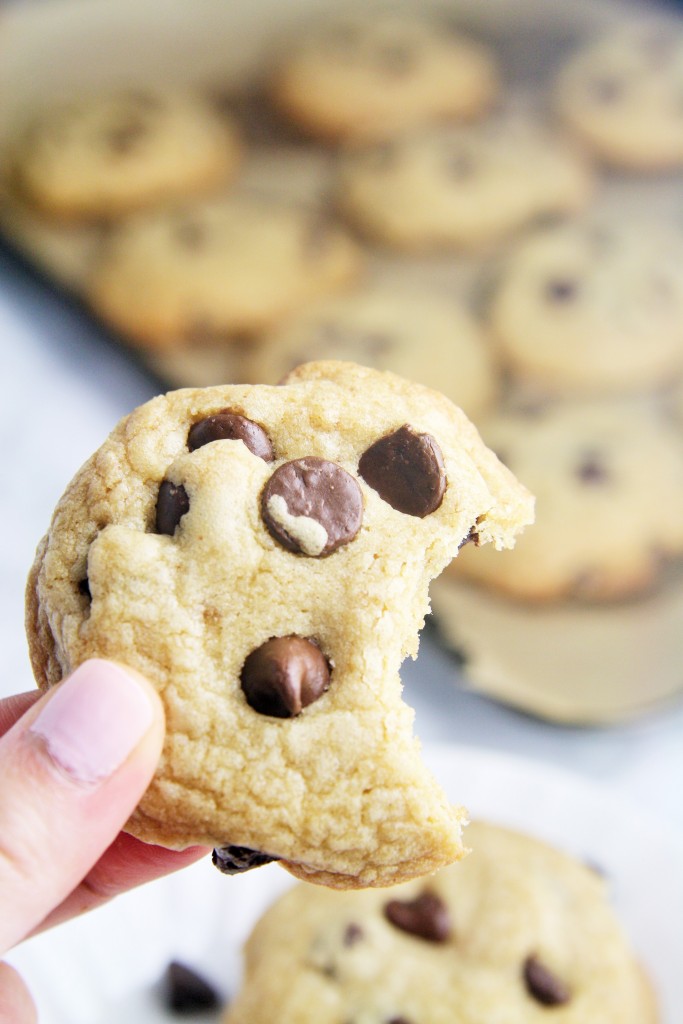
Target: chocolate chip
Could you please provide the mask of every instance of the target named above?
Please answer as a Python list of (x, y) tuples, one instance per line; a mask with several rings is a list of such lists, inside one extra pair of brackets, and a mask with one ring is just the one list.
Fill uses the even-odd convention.
[(384, 915), (396, 928), (428, 941), (442, 943), (449, 939), (451, 932), (450, 915), (444, 902), (436, 894), (426, 891), (411, 901), (390, 900), (384, 907)]
[(351, 947), (355, 945), (365, 937), (365, 934), (362, 928), (356, 923), (352, 922), (347, 925), (344, 933), (343, 944), (346, 947)]
[(330, 686), (330, 665), (317, 644), (312, 640), (296, 635), (272, 638), (250, 653), (244, 663), (240, 678), (241, 686), (248, 704), (258, 713), (279, 718), (295, 717), (307, 706), (319, 699)]
[(178, 221), (175, 225), (173, 231), (174, 237), (177, 243), (186, 249), (195, 250), (204, 246), (207, 236), (206, 228), (203, 224), (196, 220), (184, 219)]
[(140, 139), (146, 135), (146, 127), (142, 122), (130, 120), (122, 123), (110, 129), (107, 133), (107, 146), (116, 154), (125, 154), (131, 151), (136, 146)]
[(264, 429), (257, 423), (228, 409), (224, 409), (199, 421), (192, 426), (188, 435), (188, 447), (191, 452), (205, 445), (217, 440), (241, 440), (252, 454), (269, 463), (274, 459), (272, 444)]
[(359, 531), (362, 520), (362, 495), (357, 481), (338, 464), (316, 457), (308, 457), (285, 463), (274, 472), (264, 488), (261, 498), (261, 514), (266, 527), (275, 540), (290, 551), (314, 557), (325, 557), (352, 540)]
[(415, 69), (417, 55), (415, 49), (408, 43), (397, 43), (386, 44), (377, 51), (376, 58), (381, 70), (395, 76), (404, 76)]
[(156, 508), (156, 532), (172, 536), (180, 520), (189, 511), (189, 498), (184, 487), (165, 480), (160, 485)]
[(362, 456), (359, 463), (359, 474), (387, 503), (400, 512), (422, 518), (434, 512), (441, 504), (446, 488), (446, 477), (441, 450), (435, 439), (429, 434), (416, 432), (410, 425), (405, 425), (374, 443)]
[(583, 483), (592, 484), (602, 483), (606, 481), (608, 477), (608, 473), (604, 463), (602, 463), (598, 455), (594, 453), (586, 453), (580, 463), (575, 470), (577, 478)]
[(475, 168), (475, 163), (471, 156), (464, 152), (454, 152), (446, 155), (444, 161), (444, 165), (450, 177), (459, 180), (465, 180), (473, 175)]
[(553, 302), (569, 302), (575, 298), (578, 290), (576, 282), (568, 279), (558, 279), (548, 280), (545, 285), (544, 292), (546, 299)]
[(212, 853), (212, 863), (222, 873), (229, 875), (240, 874), (280, 859), (242, 846), (229, 845), (223, 847), (215, 848)]
[(78, 581), (77, 586), (79, 593), (84, 596), (90, 601), (92, 597), (90, 589), (88, 577), (87, 576), (82, 579)]
[(596, 78), (589, 83), (589, 90), (592, 98), (601, 103), (611, 103), (617, 100), (620, 96), (623, 90), (622, 85), (618, 80), (611, 78)]
[(538, 1002), (545, 1006), (551, 1006), (562, 1005), (570, 1001), (571, 994), (567, 986), (561, 981), (532, 954), (524, 961), (523, 973), (525, 984), (529, 995)]
[(402, 1017), (393, 1017), (387, 1021), (387, 1024), (411, 1024), (413, 1023), (406, 1018), (401, 1016)]
[(215, 1010), (220, 1006), (221, 1001), (216, 991), (207, 981), (193, 970), (177, 961), (173, 961), (169, 964), (162, 981), (162, 989), (165, 1006), (172, 1012), (179, 1015), (187, 1015)]
[(467, 544), (472, 542), (476, 547), (480, 546), (480, 541), (479, 534), (475, 526), (472, 526), (467, 535), (458, 545), (458, 551)]

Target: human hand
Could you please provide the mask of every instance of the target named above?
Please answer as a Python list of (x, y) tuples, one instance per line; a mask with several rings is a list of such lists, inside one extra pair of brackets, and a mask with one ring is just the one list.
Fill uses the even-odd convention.
[[(42, 697), (36, 690), (0, 701), (0, 956), (25, 937), (104, 903), (118, 894), (191, 863), (208, 852), (203, 846), (177, 852), (143, 843), (120, 831), (149, 784), (158, 762), (165, 732), (162, 705), (152, 686), (136, 673), (110, 662), (94, 659), (81, 665), (72, 675)], [(0, 1024), (36, 1024), (36, 1009), (22, 980), (9, 965), (0, 962)]]

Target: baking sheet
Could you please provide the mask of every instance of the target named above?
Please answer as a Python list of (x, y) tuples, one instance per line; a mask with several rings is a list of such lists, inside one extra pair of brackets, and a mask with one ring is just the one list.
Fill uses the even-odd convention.
[[(236, 190), (328, 206), (335, 158), (323, 148), (296, 140), (266, 112), (259, 95), (259, 80), (282, 39), (312, 16), (333, 9), (326, 0), (253, 0), (249, 5), (213, 0), (53, 0), (49, 3), (5, 7), (0, 16), (0, 142), (25, 111), (87, 88), (125, 83), (130, 85), (194, 83), (206, 87), (240, 118), (251, 143), (250, 157)], [(466, 684), (546, 718), (579, 723), (618, 721), (667, 702), (683, 689), (683, 631), (676, 628), (683, 606), (683, 573), (676, 571), (657, 594), (629, 604), (600, 607), (553, 606), (543, 609), (518, 606), (466, 585), (441, 583), (434, 589), (434, 607), (445, 643), (467, 651)], [(557, 63), (581, 39), (626, 16), (646, 12), (681, 24), (671, 9), (616, 0), (558, 2), (554, 0), (460, 0), (446, 4), (430, 3), (493, 44), (506, 74), (505, 106), (514, 111), (547, 110)], [(78, 299), (90, 264), (101, 240), (102, 227), (65, 228), (46, 223), (19, 201), (0, 172), (0, 233), (62, 292)], [(369, 277), (380, 283), (419, 283), (436, 291), (459, 296), (478, 309), (496, 263), (459, 255), (415, 259), (369, 250)], [(154, 354), (135, 352), (169, 386), (198, 386), (244, 379), (237, 347), (213, 344)], [(605, 173), (593, 208), (627, 215), (632, 209), (683, 219), (682, 174), (667, 174), (653, 180)], [(454, 683), (461, 684), (463, 674), (454, 670)]]

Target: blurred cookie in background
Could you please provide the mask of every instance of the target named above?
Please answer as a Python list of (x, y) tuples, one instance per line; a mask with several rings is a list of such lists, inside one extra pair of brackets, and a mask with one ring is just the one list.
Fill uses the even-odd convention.
[(683, 231), (668, 223), (637, 216), (626, 219), (590, 217), (574, 222), (545, 227), (524, 239), (508, 256), (494, 292), (489, 313), (492, 337), (502, 359), (517, 377), (545, 388), (551, 393), (614, 392), (655, 388), (683, 371)]
[(415, 288), (409, 289), (385, 285), (366, 287), (316, 303), (283, 327), (267, 335), (245, 353), (245, 369), (248, 379), (256, 383), (276, 383), (297, 364), (318, 359), (347, 360), (394, 372), (442, 392), (471, 417), (481, 414), (493, 401), (498, 387), (497, 374), (488, 340), (463, 304), (435, 293)]
[(376, 13), (343, 14), (303, 35), (292, 46), (290, 54), (283, 58), (271, 81), (270, 90), (275, 106), (307, 133), (327, 141), (354, 141), (386, 138), (428, 120), (444, 118), (467, 119), (479, 116), (490, 106), (499, 88), (495, 60), (486, 47), (462, 35), (446, 20), (387, 10)]
[(275, 326), (314, 299), (352, 282), (362, 268), (361, 252), (342, 230), (326, 221), (319, 212), (269, 200), (241, 197), (209, 201), (148, 212), (127, 220), (109, 234), (86, 283), (85, 296), (97, 314), (118, 331), (144, 348), (160, 349), (210, 343), (239, 341)]
[(432, 128), (361, 151), (348, 158), (341, 171), (338, 192), (339, 207), (357, 229), (370, 239), (405, 251), (438, 250), (477, 250), (500, 241), (535, 218), (551, 214), (569, 214), (581, 210), (590, 200), (594, 190), (594, 175), (584, 156), (571, 144), (528, 120), (505, 118), (470, 126)]
[(658, 171), (683, 165), (683, 33), (678, 25), (643, 22), (618, 28), (611, 34), (590, 42), (572, 56), (559, 74), (557, 90), (557, 106), (562, 117), (580, 139), (587, 144), (596, 156), (610, 165), (636, 171)]
[(654, 1024), (659, 1019), (655, 997), (608, 899), (604, 879), (574, 858), (532, 837), (487, 823), (474, 822), (465, 833), (472, 852), (463, 862), (425, 878), (388, 889), (340, 894), (300, 884), (280, 898), (258, 921), (245, 947), (245, 984), (224, 1018), (225, 1024), (269, 1024), (274, 1020), (299, 1024), (333, 1024), (350, 1021), (366, 1024), (470, 1024), (498, 1020), (511, 1024), (530, 1024), (555, 1015), (566, 1024), (602, 1024), (609, 1019), (625, 1024)]
[(634, 398), (560, 404), (496, 415), (480, 425), (485, 441), (537, 497), (536, 525), (521, 537), (514, 551), (502, 552), (490, 559), (487, 551), (470, 544), (463, 548), (456, 563), (446, 571), (456, 579), (472, 579), (494, 590), (519, 599), (542, 601), (576, 598), (591, 601), (607, 601), (637, 594), (656, 582), (666, 560), (683, 553), (683, 439), (678, 431), (644, 400)]
[(22, 195), (47, 216), (70, 221), (116, 218), (129, 212), (179, 196), (186, 196), (228, 182), (235, 176), (243, 153), (236, 129), (228, 118), (217, 113), (206, 98), (190, 92), (141, 89), (82, 96), (42, 111), (24, 130), (13, 156), (13, 178)]

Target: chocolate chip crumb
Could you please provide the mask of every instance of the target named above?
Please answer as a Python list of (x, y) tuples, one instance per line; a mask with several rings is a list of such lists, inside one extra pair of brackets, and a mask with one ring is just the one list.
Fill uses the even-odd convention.
[(384, 914), (388, 921), (399, 929), (427, 941), (442, 943), (447, 941), (451, 934), (450, 914), (446, 905), (435, 893), (426, 891), (411, 901), (391, 900), (384, 906)]
[(165, 480), (160, 485), (156, 509), (156, 529), (157, 533), (173, 536), (181, 518), (189, 511), (189, 497), (184, 487)]
[(550, 279), (545, 286), (545, 296), (548, 301), (562, 303), (569, 302), (576, 298), (578, 289), (576, 282), (568, 279)]
[(193, 970), (177, 961), (173, 961), (169, 965), (162, 980), (162, 989), (164, 1002), (168, 1010), (177, 1015), (188, 1015), (216, 1010), (220, 1007), (221, 1001), (215, 989), (202, 977)]
[(368, 448), (359, 461), (359, 474), (388, 504), (399, 512), (423, 518), (435, 511), (441, 504), (446, 488), (446, 476), (441, 450), (435, 439), (427, 433), (419, 433), (408, 425), (404, 425), (395, 432), (380, 439)]
[(524, 961), (523, 972), (525, 984), (528, 992), (531, 997), (544, 1006), (553, 1006), (566, 1004), (572, 998), (568, 987), (559, 979), (532, 954)]
[(306, 707), (320, 698), (330, 685), (330, 665), (319, 647), (313, 640), (295, 635), (272, 638), (250, 653), (246, 659), (240, 676), (241, 686), (248, 704), (260, 714), (280, 718), (296, 717)]
[(278, 860), (279, 858), (241, 846), (229, 845), (223, 847), (215, 848), (212, 853), (212, 862), (222, 874), (233, 875), (239, 874)]
[(597, 454), (593, 453), (587, 453), (579, 464), (576, 469), (576, 476), (582, 482), (588, 484), (599, 484), (605, 482), (609, 476), (606, 467)]
[(272, 444), (265, 430), (258, 423), (228, 409), (224, 409), (195, 423), (189, 431), (187, 444), (190, 451), (194, 451), (212, 442), (220, 440), (241, 440), (254, 455), (267, 462), (273, 461), (274, 456)]
[(365, 934), (361, 926), (354, 922), (350, 922), (347, 926), (344, 933), (343, 944), (346, 947), (351, 947), (355, 945), (365, 937)]

